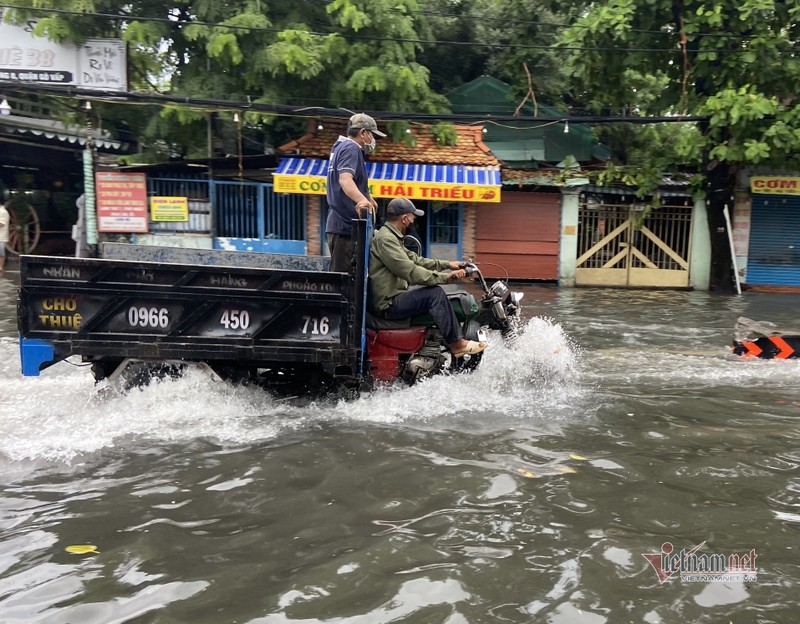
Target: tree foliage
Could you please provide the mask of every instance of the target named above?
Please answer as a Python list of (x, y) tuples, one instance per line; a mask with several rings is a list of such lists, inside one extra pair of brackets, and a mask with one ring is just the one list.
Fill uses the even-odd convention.
[[(68, 40), (78, 43), (90, 37), (122, 37), (129, 45), (131, 89), (195, 98), (222, 99), (295, 105), (299, 107), (338, 107), (348, 110), (410, 110), (431, 113), (447, 111), (447, 99), (430, 89), (430, 71), (416, 59), (421, 50), (420, 41), (433, 36), (416, 0), (332, 0), (328, 2), (279, 2), (275, 0), (203, 0), (166, 3), (155, 0), (132, 0), (121, 5), (111, 0), (22, 0), (17, 4), (33, 9), (12, 11), (15, 20), (37, 19), (36, 33), (58, 41)], [(174, 147), (184, 146), (183, 155), (192, 155), (191, 147), (199, 148), (198, 133), (204, 136), (206, 122), (202, 115), (189, 119), (180, 117), (175, 108), (165, 108), (161, 112), (167, 123), (149, 119), (142, 128), (143, 136)], [(59, 9), (67, 13), (43, 14), (40, 9)], [(269, 125), (275, 118), (265, 117), (261, 121)], [(185, 142), (187, 132), (196, 138)]]
[(644, 75), (661, 85), (659, 96), (647, 100), (641, 114), (688, 114), (711, 117), (698, 136), (689, 137), (676, 156), (701, 166), (703, 159), (728, 163), (736, 169), (746, 164), (786, 164), (787, 159), (794, 160), (800, 144), (795, 106), (798, 96), (798, 75), (800, 60), (797, 56), (800, 7), (796, 2), (781, 3), (764, 0), (614, 0), (604, 4), (587, 4), (587, 11), (561, 38), (562, 45), (591, 49), (570, 54), (567, 68), (576, 84), (582, 85), (584, 96), (595, 109), (625, 111), (643, 103), (640, 81)]
[(561, 70), (561, 53), (553, 48), (564, 25), (570, 22), (574, 9), (567, 3), (549, 2), (545, 0), (475, 0), (475, 9), (482, 17), (476, 28), (477, 39), (487, 45), (493, 45), (485, 68), (487, 73), (510, 84), (516, 95), (524, 96), (531, 87), (538, 100), (558, 107), (569, 91), (564, 74)]
[(561, 65), (561, 52), (553, 49), (559, 32), (578, 10), (578, 5), (547, 0), (426, 0), (425, 11), (437, 41), (458, 43), (443, 45), (434, 44), (425, 47), (421, 57), (432, 73), (432, 86), (444, 93), (484, 74), (488, 74), (510, 84), (514, 95), (521, 98), (531, 89), (537, 99), (558, 106), (568, 91)]
[(584, 14), (562, 35), (560, 45), (581, 50), (571, 52), (566, 67), (576, 85), (581, 85), (582, 96), (594, 109), (624, 110), (639, 99), (636, 81), (645, 75), (664, 85), (660, 95), (648, 104), (647, 114), (694, 115), (709, 117), (709, 121), (699, 124), (697, 133), (684, 133), (676, 147), (672, 165), (692, 163), (705, 180), (712, 237), (712, 286), (727, 287), (730, 276), (730, 258), (724, 233), (722, 209), (731, 204), (738, 172), (750, 165), (797, 167), (800, 150), (800, 118), (797, 110), (799, 57), (800, 5), (796, 2), (775, 2), (771, 0), (611, 0), (605, 3), (587, 3)]

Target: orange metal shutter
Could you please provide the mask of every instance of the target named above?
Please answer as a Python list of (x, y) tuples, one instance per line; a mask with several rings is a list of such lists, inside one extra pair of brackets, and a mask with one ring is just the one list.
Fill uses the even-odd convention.
[[(505, 268), (510, 278), (523, 279), (556, 280), (558, 275), (558, 263), (561, 193), (528, 193), (503, 191), (501, 204), (481, 204), (477, 211), (476, 246), (478, 262), (493, 263)], [(503, 277), (504, 273), (495, 267), (487, 266), (481, 269), (487, 277)]]

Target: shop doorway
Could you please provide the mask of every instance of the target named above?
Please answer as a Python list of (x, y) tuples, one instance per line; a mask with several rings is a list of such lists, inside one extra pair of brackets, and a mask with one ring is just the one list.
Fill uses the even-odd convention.
[(752, 202), (746, 283), (751, 286), (778, 286), (795, 287), (800, 286), (800, 197), (785, 195), (753, 194)]

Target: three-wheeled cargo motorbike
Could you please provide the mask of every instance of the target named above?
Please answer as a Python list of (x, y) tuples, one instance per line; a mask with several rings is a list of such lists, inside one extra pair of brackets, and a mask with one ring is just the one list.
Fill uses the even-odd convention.
[[(437, 373), (471, 371), (480, 363), (481, 355), (452, 359), (430, 317), (391, 322), (369, 316), (366, 304), (369, 242), (372, 234), (372, 217), (353, 221), (356, 252), (350, 273), (326, 271), (326, 258), (212, 250), (194, 250), (107, 243), (101, 246), (101, 259), (22, 256), (18, 316), (22, 373), (35, 376), (45, 368), (75, 355), (92, 368), (95, 379), (139, 383), (156, 374), (178, 374), (192, 363), (222, 379), (259, 384), (275, 392), (292, 394), (351, 393), (372, 388), (376, 382), (402, 381), (411, 384)], [(449, 295), (467, 338), (481, 340), (486, 330), (498, 330), (506, 340), (513, 340), (521, 293), (511, 292), (506, 281), (486, 282), (476, 264), (464, 264), (482, 292), (478, 298), (463, 288)]]

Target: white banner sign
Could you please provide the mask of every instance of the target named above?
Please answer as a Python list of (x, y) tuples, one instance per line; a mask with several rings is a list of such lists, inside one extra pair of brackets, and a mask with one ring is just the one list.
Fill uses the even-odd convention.
[(36, 37), (31, 33), (36, 22), (32, 21), (22, 27), (3, 22), (0, 14), (0, 80), (15, 82), (69, 85), (92, 89), (119, 91), (127, 91), (127, 62), (126, 47), (123, 41), (118, 39), (91, 39), (80, 45), (53, 42), (45, 38)]

